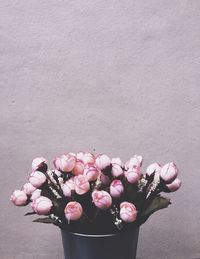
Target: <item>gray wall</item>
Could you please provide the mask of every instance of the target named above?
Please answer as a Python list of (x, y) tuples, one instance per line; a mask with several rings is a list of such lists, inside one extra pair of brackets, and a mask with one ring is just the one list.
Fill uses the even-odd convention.
[(199, 125), (200, 92), (199, 87), (200, 73), (200, 1), (156, 1), (152, 0), (144, 1), (66, 0), (14, 1), (0, 0), (0, 91), (1, 97), (0, 108), (1, 112), (0, 143), (1, 162), (0, 167), (1, 198), (0, 227), (0, 259), (26, 259), (30, 258), (45, 259), (63, 258), (60, 233), (56, 227), (32, 223), (32, 217), (22, 217), (29, 208), (16, 208), (8, 201), (12, 190), (21, 187), (26, 181), (32, 159), (40, 154), (51, 160), (56, 155), (69, 151), (85, 150), (106, 153), (111, 156), (120, 156), (125, 160), (135, 153), (144, 155), (144, 167), (155, 161), (162, 163), (174, 160), (180, 169), (180, 177), (183, 182), (182, 190), (170, 196), (173, 202), (169, 209), (157, 213), (141, 228), (138, 253), (139, 259), (185, 259), (200, 258), (200, 250), (199, 171)]

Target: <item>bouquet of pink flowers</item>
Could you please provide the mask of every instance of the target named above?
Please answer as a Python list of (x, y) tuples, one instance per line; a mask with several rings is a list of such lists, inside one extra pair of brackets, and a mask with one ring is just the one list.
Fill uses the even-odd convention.
[(181, 182), (177, 177), (179, 171), (173, 162), (168, 163), (163, 166), (157, 163), (150, 164), (144, 173), (142, 173), (142, 156), (135, 155), (124, 164), (120, 158), (110, 158), (106, 155), (102, 154), (95, 156), (90, 153), (80, 152), (76, 154), (70, 153), (55, 158), (53, 162), (55, 169), (48, 171), (47, 160), (42, 157), (35, 158), (32, 163), (32, 171), (30, 174), (28, 183), (23, 186), (21, 190), (15, 190), (11, 197), (11, 201), (17, 206), (25, 206), (30, 204), (33, 211), (24, 215), (28, 215), (37, 214), (46, 216), (33, 221), (37, 222), (52, 223), (64, 229), (74, 232), (90, 234), (99, 234), (114, 233), (132, 227), (137, 227), (144, 223), (152, 213), (160, 209), (165, 208), (170, 204), (170, 200), (161, 196), (160, 192), (173, 192), (179, 189)]

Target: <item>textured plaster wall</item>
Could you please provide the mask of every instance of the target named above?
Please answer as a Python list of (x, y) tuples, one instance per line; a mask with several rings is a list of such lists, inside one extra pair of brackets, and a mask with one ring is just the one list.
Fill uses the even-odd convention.
[(24, 184), (33, 158), (39, 155), (46, 156), (50, 161), (55, 155), (70, 151), (86, 150), (106, 153), (111, 156), (120, 156), (125, 160), (135, 153), (144, 155), (144, 167), (155, 161), (162, 163), (175, 160), (180, 169), (180, 177), (183, 182), (182, 189), (175, 194), (171, 194), (172, 204), (169, 209), (157, 213), (141, 228), (138, 251), (138, 259), (189, 259), (200, 258), (199, 166), (200, 102), (200, 1), (163, 1), (149, 1), (62, 0), (16, 0), (10, 1), (0, 0), (0, 7), (0, 181), (0, 259), (7, 259), (47, 259), (63, 258), (60, 233), (56, 227), (32, 223), (32, 217), (23, 217), (29, 208), (16, 208), (8, 201), (12, 190), (20, 187)]

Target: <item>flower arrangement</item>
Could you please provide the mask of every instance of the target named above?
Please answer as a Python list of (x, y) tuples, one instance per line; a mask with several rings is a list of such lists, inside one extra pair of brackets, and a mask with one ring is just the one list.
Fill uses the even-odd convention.
[(48, 171), (47, 160), (42, 157), (35, 158), (32, 163), (32, 171), (30, 174), (28, 182), (23, 186), (21, 190), (15, 190), (11, 197), (11, 201), (17, 206), (25, 206), (30, 204), (33, 211), (25, 214), (26, 215), (36, 214), (46, 216), (33, 221), (37, 222), (52, 223), (71, 232), (91, 234), (101, 234), (114, 233), (125, 230), (132, 227), (138, 227), (146, 221), (152, 213), (160, 209), (165, 208), (170, 204), (170, 200), (161, 196), (160, 192), (173, 192), (179, 189), (181, 185), (181, 181), (177, 178), (178, 172), (176, 165), (172, 162), (168, 163), (163, 166), (157, 163), (150, 164), (144, 173), (142, 173), (142, 156), (135, 155), (124, 164), (120, 158), (109, 158), (106, 154), (101, 154), (96, 156), (90, 153), (80, 152), (76, 154), (70, 153), (55, 158), (53, 162), (55, 169)]

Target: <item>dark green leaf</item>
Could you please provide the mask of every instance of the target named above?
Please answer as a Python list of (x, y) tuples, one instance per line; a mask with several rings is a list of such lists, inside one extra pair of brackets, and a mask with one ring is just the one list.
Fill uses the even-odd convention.
[(37, 214), (34, 212), (29, 212), (24, 215), (25, 216)]
[(48, 217), (44, 217), (46, 218), (39, 218), (32, 221), (35, 222), (44, 223), (51, 224), (52, 223), (53, 225), (54, 221), (55, 220), (53, 220)]
[(140, 224), (142, 224), (155, 212), (162, 209), (166, 208), (171, 204), (170, 199), (163, 197), (158, 195), (158, 196), (155, 197), (149, 204), (144, 211), (142, 211), (140, 218)]

